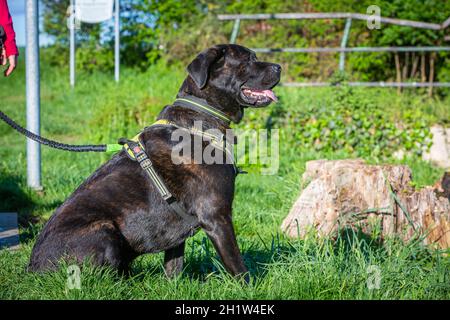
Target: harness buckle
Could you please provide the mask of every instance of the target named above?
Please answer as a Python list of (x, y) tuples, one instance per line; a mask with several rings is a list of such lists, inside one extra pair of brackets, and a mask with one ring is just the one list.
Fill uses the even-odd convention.
[[(118, 144), (122, 145), (124, 149), (126, 152), (126, 154), (131, 160), (140, 162), (145, 160), (146, 157), (144, 153), (143, 147), (140, 143), (139, 140), (137, 141), (130, 140), (125, 138), (121, 138), (118, 140)], [(151, 167), (151, 162), (149, 160), (150, 164), (149, 164)]]

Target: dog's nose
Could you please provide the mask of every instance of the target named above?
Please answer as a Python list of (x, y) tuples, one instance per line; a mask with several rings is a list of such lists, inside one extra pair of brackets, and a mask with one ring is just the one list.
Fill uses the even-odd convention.
[(272, 65), (272, 70), (277, 73), (281, 73), (282, 68), (281, 67), (281, 66), (277, 64), (273, 64), (275, 65)]

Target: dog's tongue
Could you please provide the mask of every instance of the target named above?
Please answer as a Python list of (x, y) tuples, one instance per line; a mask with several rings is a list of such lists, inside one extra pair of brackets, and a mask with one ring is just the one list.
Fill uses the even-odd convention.
[(262, 93), (267, 96), (275, 102), (279, 101), (278, 100), (273, 91), (271, 90), (263, 90)]
[(254, 97), (257, 96), (263, 96), (271, 99), (272, 101), (277, 102), (278, 100), (273, 91), (269, 89), (264, 90), (250, 89), (244, 89), (244, 93), (248, 94)]

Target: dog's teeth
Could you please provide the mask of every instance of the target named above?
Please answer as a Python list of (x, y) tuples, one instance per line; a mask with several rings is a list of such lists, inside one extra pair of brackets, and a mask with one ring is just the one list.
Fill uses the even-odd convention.
[(263, 97), (276, 101), (278, 100), (273, 91), (269, 89), (263, 90), (259, 90), (253, 89), (255, 90), (249, 89), (244, 89), (243, 91), (246, 96), (254, 98), (259, 98)]

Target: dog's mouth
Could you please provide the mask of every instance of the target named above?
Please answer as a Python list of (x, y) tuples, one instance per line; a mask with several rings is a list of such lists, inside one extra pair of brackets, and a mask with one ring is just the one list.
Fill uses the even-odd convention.
[(272, 102), (276, 102), (279, 100), (271, 89), (258, 89), (254, 88), (242, 87), (241, 90), (241, 97), (247, 105), (248, 104), (254, 106), (266, 106)]

